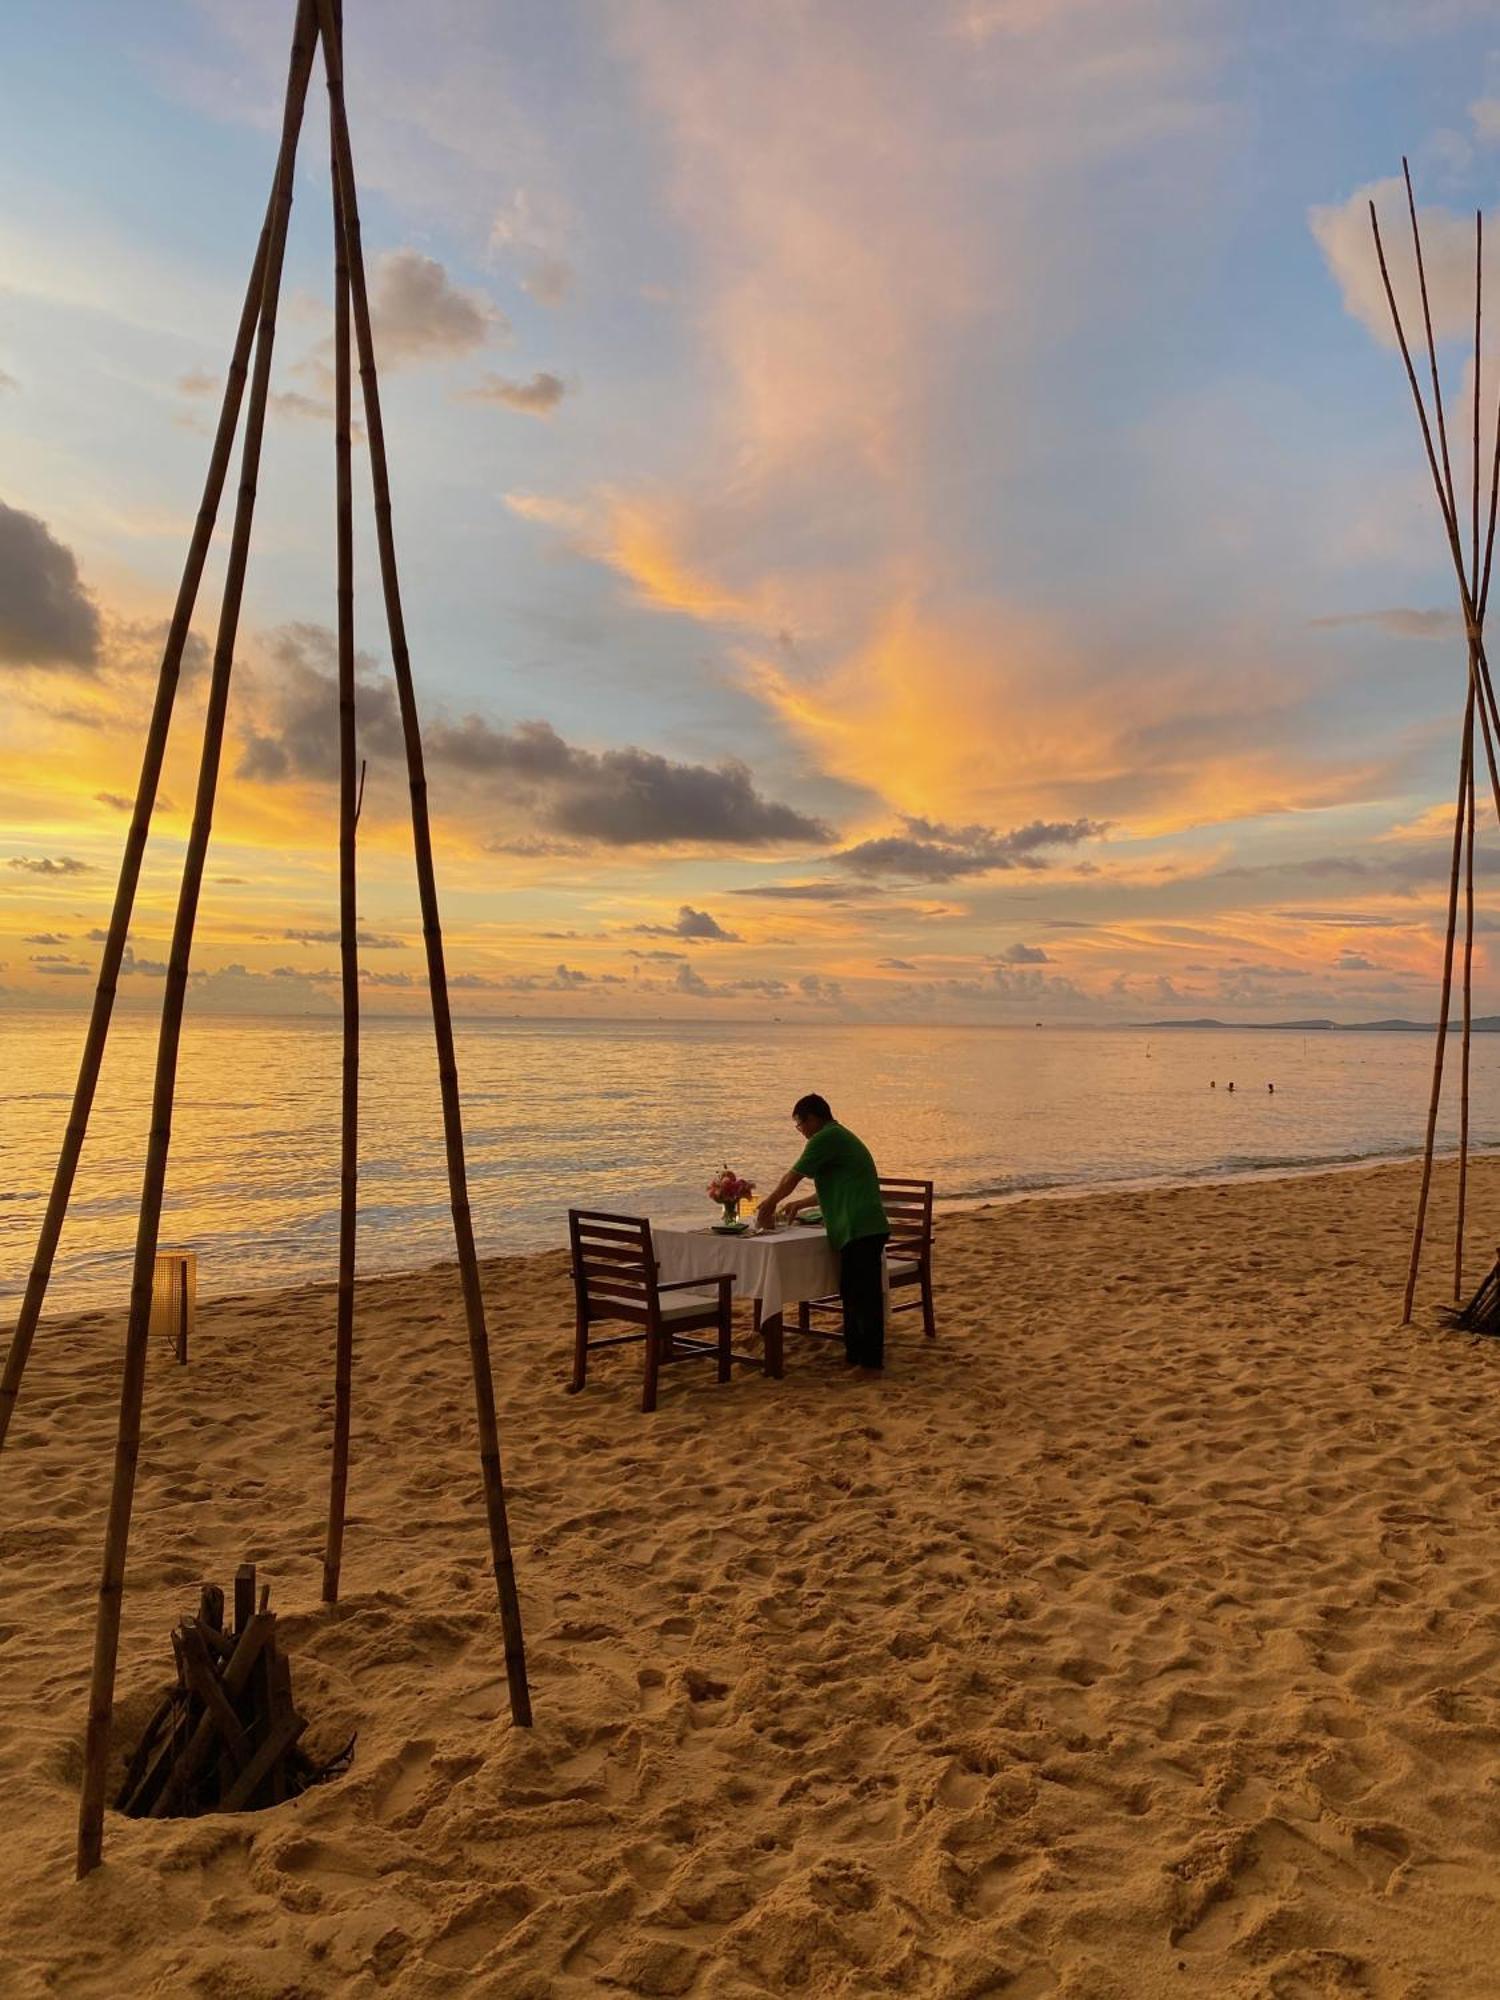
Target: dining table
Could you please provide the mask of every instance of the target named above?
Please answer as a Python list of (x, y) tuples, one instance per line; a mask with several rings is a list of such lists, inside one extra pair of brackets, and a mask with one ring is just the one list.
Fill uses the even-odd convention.
[(792, 1223), (767, 1232), (751, 1227), (739, 1233), (722, 1232), (710, 1225), (652, 1224), (652, 1242), (662, 1284), (733, 1274), (736, 1296), (754, 1300), (757, 1326), (764, 1341), (764, 1373), (780, 1379), (784, 1372), (784, 1310), (804, 1301), (829, 1297), (839, 1291), (840, 1261), (822, 1224)]

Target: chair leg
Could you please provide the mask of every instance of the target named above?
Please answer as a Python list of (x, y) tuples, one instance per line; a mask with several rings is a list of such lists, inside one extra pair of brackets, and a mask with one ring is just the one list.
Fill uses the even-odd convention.
[(660, 1351), (659, 1344), (660, 1336), (657, 1329), (648, 1326), (645, 1343), (645, 1372), (642, 1402), (642, 1412), (653, 1412), (656, 1407)]
[(588, 1322), (582, 1311), (575, 1313), (575, 1338), (573, 1372), (568, 1392), (576, 1394), (582, 1390), (586, 1382), (588, 1345), (587, 1330)]
[(718, 1347), (717, 1378), (720, 1384), (730, 1382), (732, 1373), (731, 1348), (731, 1321), (729, 1311), (721, 1311), (718, 1329)]
[(811, 1329), (811, 1315), (809, 1303), (805, 1301), (799, 1303), (797, 1310), (798, 1315), (797, 1322), (799, 1334), (808, 1334)]
[(924, 1334), (927, 1339), (934, 1339), (936, 1334), (935, 1318), (930, 1271), (924, 1264), (921, 1277), (921, 1294)]

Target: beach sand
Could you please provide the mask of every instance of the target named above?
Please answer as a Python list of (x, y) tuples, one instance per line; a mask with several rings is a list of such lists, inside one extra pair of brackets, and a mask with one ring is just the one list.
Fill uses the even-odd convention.
[[(571, 1303), (562, 1253), (486, 1265), (506, 1471), (537, 1718), (530, 1734), (508, 1724), (456, 1274), (429, 1272), (363, 1284), (344, 1602), (318, 1607), (331, 1384), (331, 1288), (263, 1294), (203, 1305), (188, 1370), (153, 1355), (125, 1608), (116, 1734), (135, 1727), (170, 1670), (170, 1626), (248, 1555), (270, 1584), (317, 1749), (360, 1732), (349, 1775), (269, 1813), (153, 1824), (108, 1817), (105, 1869), (72, 1881), (76, 1791), (117, 1386), (119, 1322), (98, 1315), (43, 1327), (0, 1474), (0, 1991), (9, 1995), (440, 1996), (899, 1994), (1124, 2000), (1190, 1995), (1445, 2000), (1500, 1992), (1500, 1347), (1437, 1326), (1450, 1250), (1452, 1170), (1444, 1170), (1416, 1325), (1398, 1327), (1415, 1172), (1409, 1168), (1024, 1203), (944, 1217), (937, 1236), (939, 1340), (898, 1319), (884, 1381), (851, 1380), (824, 1343), (791, 1340), (785, 1381), (685, 1364), (668, 1372), (657, 1415), (639, 1413), (639, 1349), (598, 1357), (585, 1395), (566, 1396)], [(1500, 1225), (1500, 1163), (1479, 1163), (1471, 1180), (1472, 1285)]]

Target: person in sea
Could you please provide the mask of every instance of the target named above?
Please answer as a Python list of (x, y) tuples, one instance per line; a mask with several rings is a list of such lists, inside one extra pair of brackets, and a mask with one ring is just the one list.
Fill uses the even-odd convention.
[[(801, 1155), (758, 1207), (760, 1227), (771, 1226), (779, 1203), (788, 1219), (817, 1202), (831, 1246), (839, 1253), (846, 1359), (850, 1365), (876, 1369), (883, 1367), (884, 1323), (883, 1254), (890, 1230), (882, 1204), (876, 1166), (870, 1151), (858, 1137), (835, 1119), (827, 1100), (818, 1094), (802, 1096), (793, 1108), (793, 1123), (804, 1141)], [(810, 1175), (817, 1195), (787, 1201), (793, 1190)]]

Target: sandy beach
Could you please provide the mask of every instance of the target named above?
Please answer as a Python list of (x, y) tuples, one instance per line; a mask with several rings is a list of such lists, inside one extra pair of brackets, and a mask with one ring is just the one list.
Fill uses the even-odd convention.
[[(330, 1409), (332, 1289), (263, 1293), (204, 1305), (188, 1370), (153, 1358), (125, 1611), (116, 1731), (122, 1745), (170, 1673), (169, 1628), (247, 1555), (270, 1583), (317, 1750), (360, 1732), (349, 1775), (268, 1813), (157, 1824), (108, 1819), (106, 1868), (80, 1886), (71, 1879), (77, 1781), (116, 1390), (119, 1322), (100, 1314), (43, 1327), (0, 1476), (0, 1788), (7, 1828), (0, 1987), (7, 1995), (438, 1996), (909, 1994), (1122, 2000), (1188, 1995), (1448, 2000), (1500, 1990), (1500, 1349), (1439, 1327), (1452, 1175), (1440, 1187), (1417, 1325), (1397, 1326), (1413, 1168), (1017, 1204), (943, 1218), (937, 1245), (939, 1341), (898, 1320), (884, 1382), (850, 1381), (829, 1346), (792, 1339), (786, 1380), (672, 1369), (654, 1418), (640, 1415), (638, 1350), (599, 1357), (585, 1395), (565, 1396), (571, 1301), (562, 1253), (485, 1266), (537, 1727), (510, 1729), (486, 1552), (457, 1279), (451, 1271), (369, 1281), (360, 1291), (355, 1453), (342, 1604), (317, 1606)], [(1482, 1275), (1500, 1194), (1500, 1163), (1480, 1163), (1471, 1182), (1472, 1284)]]

